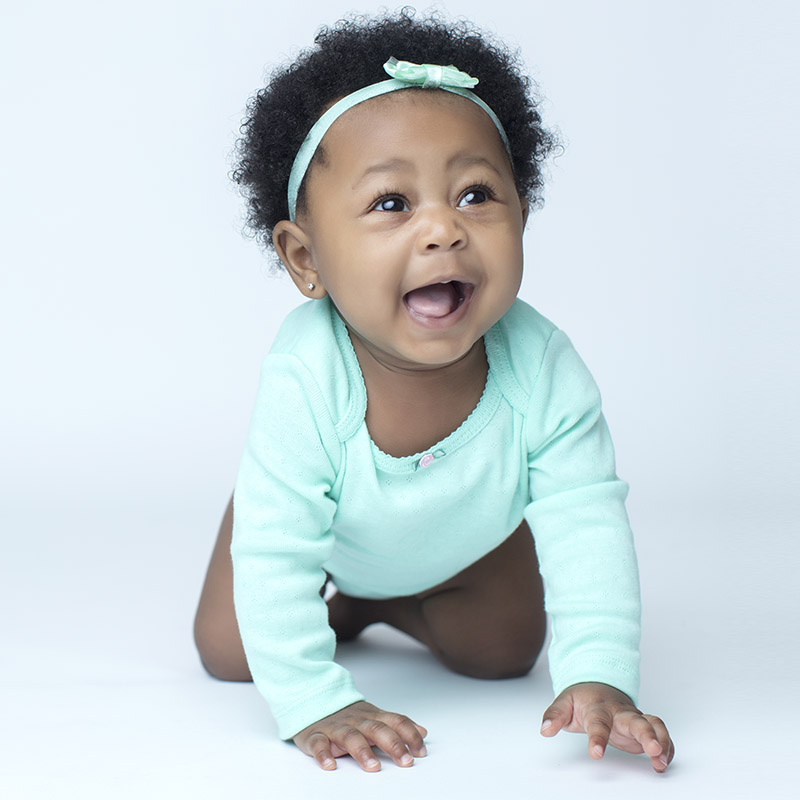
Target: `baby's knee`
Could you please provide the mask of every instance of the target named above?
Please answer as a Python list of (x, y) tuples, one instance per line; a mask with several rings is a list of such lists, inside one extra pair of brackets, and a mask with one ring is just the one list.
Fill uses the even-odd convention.
[(252, 679), (240, 639), (233, 639), (220, 634), (220, 630), (213, 625), (205, 624), (201, 620), (195, 623), (194, 634), (195, 644), (203, 667), (208, 674), (217, 679), (225, 681), (246, 682)]
[(488, 643), (473, 643), (460, 651), (440, 654), (441, 660), (454, 671), (475, 678), (491, 680), (523, 677), (531, 671), (542, 649), (543, 637), (533, 635), (520, 638), (496, 641)]
[(248, 682), (252, 681), (252, 677), (246, 663), (243, 663), (222, 657), (222, 658), (200, 652), (200, 658), (202, 666), (209, 675), (221, 681), (240, 682)]

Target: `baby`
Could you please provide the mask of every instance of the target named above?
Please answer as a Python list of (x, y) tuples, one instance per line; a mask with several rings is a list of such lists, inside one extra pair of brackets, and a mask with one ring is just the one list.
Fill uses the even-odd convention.
[[(401, 767), (426, 754), (424, 726), (366, 702), (347, 671), (333, 660), (336, 642), (354, 638), (371, 623), (385, 622), (423, 642), (444, 665), (462, 674), (490, 679), (527, 675), (544, 645), (547, 611), (552, 627), (549, 662), (556, 699), (544, 713), (541, 733), (586, 732), (591, 758), (602, 758), (607, 745), (648, 756), (655, 771), (664, 772), (675, 751), (663, 721), (637, 709), (640, 613), (636, 558), (624, 504), (628, 486), (616, 477), (613, 451), (595, 383), (564, 333), (517, 297), (523, 270), (522, 236), (529, 210), (541, 201), (541, 164), (554, 146), (513, 56), (466, 23), (451, 25), (405, 13), (392, 17), (344, 21), (319, 33), (313, 48), (277, 74), (249, 105), (235, 178), (249, 196), (250, 225), (276, 253), (307, 302), (287, 316), (263, 365), (260, 388), (232, 503), (225, 515), (200, 600), (194, 633), (203, 664), (212, 675), (225, 680), (253, 680), (270, 705), (280, 733), (327, 769), (335, 769), (337, 757), (349, 754), (368, 772), (381, 769), (372, 747), (379, 747)], [(322, 596), (326, 580), (337, 588), (326, 604)]]

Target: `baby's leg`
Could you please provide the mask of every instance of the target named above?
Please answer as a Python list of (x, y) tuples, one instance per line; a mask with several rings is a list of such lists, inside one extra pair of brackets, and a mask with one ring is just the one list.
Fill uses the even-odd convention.
[[(442, 584), (418, 595), (382, 601), (361, 600), (337, 594), (329, 602), (330, 622), (340, 639), (353, 638), (369, 624), (382, 621), (402, 630), (423, 643), (447, 666), (457, 672), (481, 678), (500, 678), (524, 675), (531, 669), (542, 647), (546, 630), (542, 583), (532, 536), (526, 523), (522, 523), (504, 542), (477, 562)], [(231, 553), (232, 498), (225, 512), (208, 569), (196, 614), (194, 631), (196, 645), (205, 670), (220, 680), (251, 681), (234, 611)]]
[(213, 676), (221, 680), (238, 681), (251, 681), (251, 677), (244, 652), (234, 611), (233, 596), (233, 577), (230, 550), (233, 520), (233, 500), (231, 499), (224, 514), (203, 587), (195, 619), (194, 630), (195, 641), (203, 666)]
[(477, 562), (442, 584), (418, 595), (380, 601), (362, 600), (341, 595), (334, 596), (329, 603), (331, 624), (341, 639), (351, 638), (367, 625), (382, 621), (407, 633), (429, 647), (439, 660), (454, 671), (479, 678), (501, 678), (522, 676), (530, 671), (543, 645), (546, 629), (543, 587), (532, 535), (524, 521), (504, 542)]

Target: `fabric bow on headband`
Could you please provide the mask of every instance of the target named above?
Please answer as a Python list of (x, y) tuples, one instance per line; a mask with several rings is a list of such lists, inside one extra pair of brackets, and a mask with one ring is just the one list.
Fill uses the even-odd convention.
[(383, 66), (384, 70), (393, 78), (407, 84), (418, 85), (425, 89), (446, 87), (455, 88), (470, 89), (479, 83), (478, 79), (474, 78), (451, 65), (447, 66), (428, 64), (417, 64), (405, 61), (399, 61), (392, 56)]

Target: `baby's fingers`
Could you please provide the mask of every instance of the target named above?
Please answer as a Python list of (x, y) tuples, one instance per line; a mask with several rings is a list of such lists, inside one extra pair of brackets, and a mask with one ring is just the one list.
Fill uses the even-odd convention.
[(652, 715), (646, 715), (639, 712), (626, 712), (617, 716), (615, 720), (615, 730), (622, 738), (618, 740), (614, 738), (614, 744), (621, 749), (634, 753), (643, 752), (650, 758), (653, 768), (659, 772), (663, 772), (674, 756), (674, 748), (665, 725), (661, 719)]
[(640, 742), (646, 754), (650, 757), (653, 768), (658, 772), (663, 772), (667, 767), (674, 757), (675, 752), (674, 745), (670, 737), (666, 727), (661, 719), (652, 715), (644, 715), (650, 725), (656, 740), (657, 744), (660, 749), (657, 753), (656, 748), (651, 744), (647, 747), (644, 742)]
[(584, 727), (588, 737), (588, 743), (589, 755), (594, 759), (601, 759), (604, 754), (610, 738), (612, 729), (612, 718), (610, 714), (603, 710), (599, 710), (587, 715), (584, 720)]
[[(423, 757), (427, 755), (427, 751), (424, 741), (424, 737), (427, 736), (427, 730), (407, 717), (399, 714), (388, 714), (384, 717), (384, 721), (393, 733), (396, 733), (413, 756), (418, 757)], [(393, 755), (382, 746), (379, 744), (389, 755)]]
[(344, 727), (336, 732), (334, 741), (346, 753), (354, 758), (362, 769), (369, 772), (375, 772), (380, 770), (380, 763), (376, 757), (366, 737), (358, 730), (352, 727)]
[[(402, 737), (397, 731), (388, 725), (378, 720), (369, 720), (360, 726), (360, 730), (370, 744), (378, 746), (382, 751), (392, 758), (397, 765), (403, 767), (413, 766), (414, 759)], [(414, 732), (419, 736), (415, 727)]]
[(327, 736), (322, 733), (313, 733), (306, 742), (307, 752), (314, 757), (322, 768), (326, 770), (336, 770), (336, 762), (331, 749), (331, 744)]
[(427, 755), (423, 739), (427, 731), (405, 716), (384, 711), (364, 701), (359, 701), (338, 711), (302, 730), (294, 738), (295, 743), (306, 754), (314, 757), (323, 769), (331, 770), (336, 768), (335, 758), (344, 755), (351, 755), (363, 770), (370, 772), (380, 771), (381, 766), (372, 749), (373, 745), (379, 747), (400, 766), (412, 766), (415, 757)]
[(308, 733), (302, 732), (295, 738), (295, 742), (301, 750), (315, 759), (324, 770), (336, 770), (335, 756), (348, 754), (354, 758), (365, 771), (375, 772), (380, 770), (380, 763), (374, 754), (368, 742), (361, 732), (349, 725), (339, 725), (327, 734), (319, 730)]
[(542, 735), (550, 737), (556, 735), (559, 731), (568, 726), (572, 719), (573, 713), (573, 703), (570, 694), (562, 694), (548, 707), (544, 713), (541, 728)]

